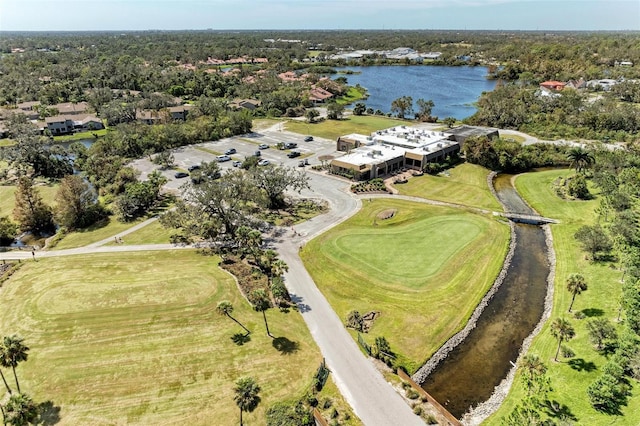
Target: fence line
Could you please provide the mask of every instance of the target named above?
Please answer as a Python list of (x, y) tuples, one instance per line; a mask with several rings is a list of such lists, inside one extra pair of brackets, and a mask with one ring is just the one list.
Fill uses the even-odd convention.
[(449, 412), (436, 400), (427, 392), (420, 386), (415, 382), (402, 370), (398, 368), (397, 372), (398, 376), (403, 380), (409, 383), (412, 387), (415, 390), (422, 396), (426, 397), (426, 398), (436, 409), (440, 414), (444, 416), (450, 426), (462, 426), (462, 423)]

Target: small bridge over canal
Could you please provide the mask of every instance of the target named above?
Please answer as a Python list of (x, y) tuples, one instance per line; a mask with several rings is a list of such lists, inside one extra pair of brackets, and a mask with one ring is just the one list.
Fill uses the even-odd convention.
[(543, 216), (515, 213), (510, 213), (498, 213), (498, 215), (505, 217), (512, 221), (520, 223), (532, 224), (537, 225), (550, 224), (554, 224), (559, 223), (558, 220), (544, 217)]

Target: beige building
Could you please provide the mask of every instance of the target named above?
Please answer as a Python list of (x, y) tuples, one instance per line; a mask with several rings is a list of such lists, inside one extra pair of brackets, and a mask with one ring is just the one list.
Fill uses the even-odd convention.
[(361, 180), (371, 179), (386, 175), (403, 168), (422, 170), (428, 162), (443, 161), (447, 156), (457, 154), (460, 150), (460, 145), (452, 134), (422, 129), (417, 127), (398, 126), (396, 127), (374, 132), (369, 136), (357, 134), (351, 134), (338, 138), (336, 149), (348, 153), (343, 156), (331, 161), (330, 166), (333, 173), (352, 176)]

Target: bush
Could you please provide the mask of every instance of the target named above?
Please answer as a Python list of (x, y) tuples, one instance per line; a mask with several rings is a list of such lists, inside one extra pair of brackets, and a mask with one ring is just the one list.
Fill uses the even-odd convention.
[(406, 390), (406, 394), (407, 398), (414, 400), (419, 398), (420, 396), (421, 395), (417, 391), (412, 388)]
[(563, 345), (561, 348), (561, 354), (563, 358), (573, 358), (575, 355), (574, 351), (570, 348), (566, 346)]
[(582, 174), (578, 174), (571, 177), (568, 184), (568, 192), (570, 196), (580, 199), (586, 200), (591, 198), (591, 195), (588, 189), (586, 180)]
[(413, 413), (419, 416), (423, 413), (423, 410), (422, 406), (418, 405), (415, 405), (413, 409)]

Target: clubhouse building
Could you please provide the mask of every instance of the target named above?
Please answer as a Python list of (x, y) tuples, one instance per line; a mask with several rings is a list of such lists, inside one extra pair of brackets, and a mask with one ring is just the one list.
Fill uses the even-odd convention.
[(458, 154), (466, 138), (473, 136), (485, 136), (491, 139), (499, 136), (497, 129), (469, 126), (462, 126), (442, 132), (423, 129), (418, 127), (398, 126), (374, 132), (369, 136), (357, 134), (346, 135), (338, 138), (336, 149), (347, 153), (329, 162), (332, 173), (353, 175), (356, 180), (366, 180), (381, 177), (402, 169), (409, 169), (422, 170), (428, 162), (441, 162), (448, 156)]

